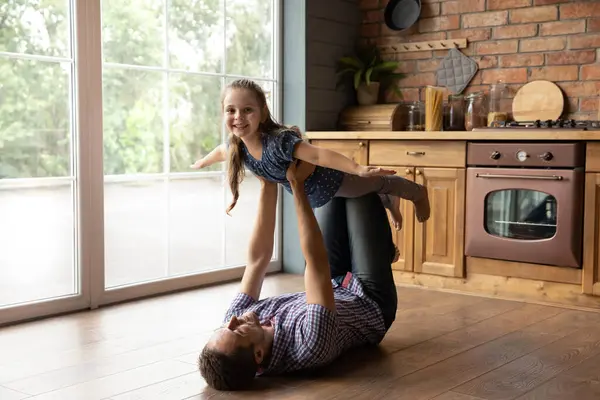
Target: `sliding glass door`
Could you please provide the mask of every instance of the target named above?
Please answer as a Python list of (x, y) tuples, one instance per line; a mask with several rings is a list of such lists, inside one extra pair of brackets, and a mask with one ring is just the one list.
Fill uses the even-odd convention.
[[(73, 14), (70, 1), (30, 1), (21, 0), (0, 3), (0, 322), (83, 306), (81, 270), (79, 266), (79, 231), (77, 135), (76, 112), (76, 81)], [(26, 305), (34, 305), (37, 310), (25, 311)]]
[[(0, 5), (0, 52), (0, 323), (72, 310), (240, 277), (243, 272), (250, 232), (256, 215), (259, 183), (247, 173), (238, 204), (229, 217), (224, 213), (230, 199), (224, 163), (197, 172), (189, 166), (226, 139), (221, 120), (220, 97), (225, 84), (239, 77), (253, 78), (265, 88), (273, 114), (278, 115), (279, 0), (72, 0), (22, 0)], [(271, 270), (280, 268), (278, 239)]]

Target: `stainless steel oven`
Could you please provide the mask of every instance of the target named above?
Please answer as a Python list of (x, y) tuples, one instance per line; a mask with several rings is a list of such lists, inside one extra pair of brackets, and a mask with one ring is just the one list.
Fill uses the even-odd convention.
[(583, 217), (585, 144), (581, 143), (555, 143), (468, 143), (467, 170), (466, 222), (465, 255), (471, 256), (576, 268), (581, 268)]

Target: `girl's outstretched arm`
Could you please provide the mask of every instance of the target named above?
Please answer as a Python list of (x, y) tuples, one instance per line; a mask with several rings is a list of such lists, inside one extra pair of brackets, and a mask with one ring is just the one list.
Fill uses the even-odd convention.
[(293, 157), (312, 164), (337, 170), (356, 175), (363, 176), (392, 175), (396, 173), (394, 170), (388, 170), (377, 167), (361, 165), (347, 157), (337, 152), (324, 148), (312, 145), (305, 142), (298, 142), (294, 149), (293, 153)]
[(196, 161), (193, 165), (189, 166), (194, 169), (201, 169), (212, 165), (218, 162), (222, 162), (226, 161), (227, 157), (227, 145), (224, 143), (215, 148), (211, 152), (201, 159)]

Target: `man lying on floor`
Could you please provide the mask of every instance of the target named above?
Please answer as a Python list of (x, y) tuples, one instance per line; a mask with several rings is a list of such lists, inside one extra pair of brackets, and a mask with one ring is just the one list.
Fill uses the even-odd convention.
[(256, 376), (281, 373), (318, 367), (330, 363), (343, 352), (360, 345), (379, 344), (394, 320), (397, 306), (397, 295), (391, 270), (395, 249), (386, 212), (377, 193), (353, 199), (336, 198), (313, 213), (304, 191), (305, 163), (289, 167), (287, 178), (292, 188), (298, 224), (300, 243), (306, 262), (304, 278), (305, 292), (279, 295), (258, 301), (266, 269), (272, 257), (277, 195), (277, 185), (262, 181), (259, 203), (259, 212), (250, 243), (249, 260), (242, 279), (240, 290), (227, 311), (224, 325), (213, 334), (199, 356), (199, 369), (208, 385), (218, 390), (240, 390), (249, 388)]

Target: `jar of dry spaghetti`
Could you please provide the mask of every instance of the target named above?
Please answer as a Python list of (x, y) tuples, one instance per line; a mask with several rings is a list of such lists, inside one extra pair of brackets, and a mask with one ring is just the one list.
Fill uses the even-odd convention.
[(425, 131), (442, 131), (443, 123), (443, 88), (432, 86), (427, 86), (425, 90)]

